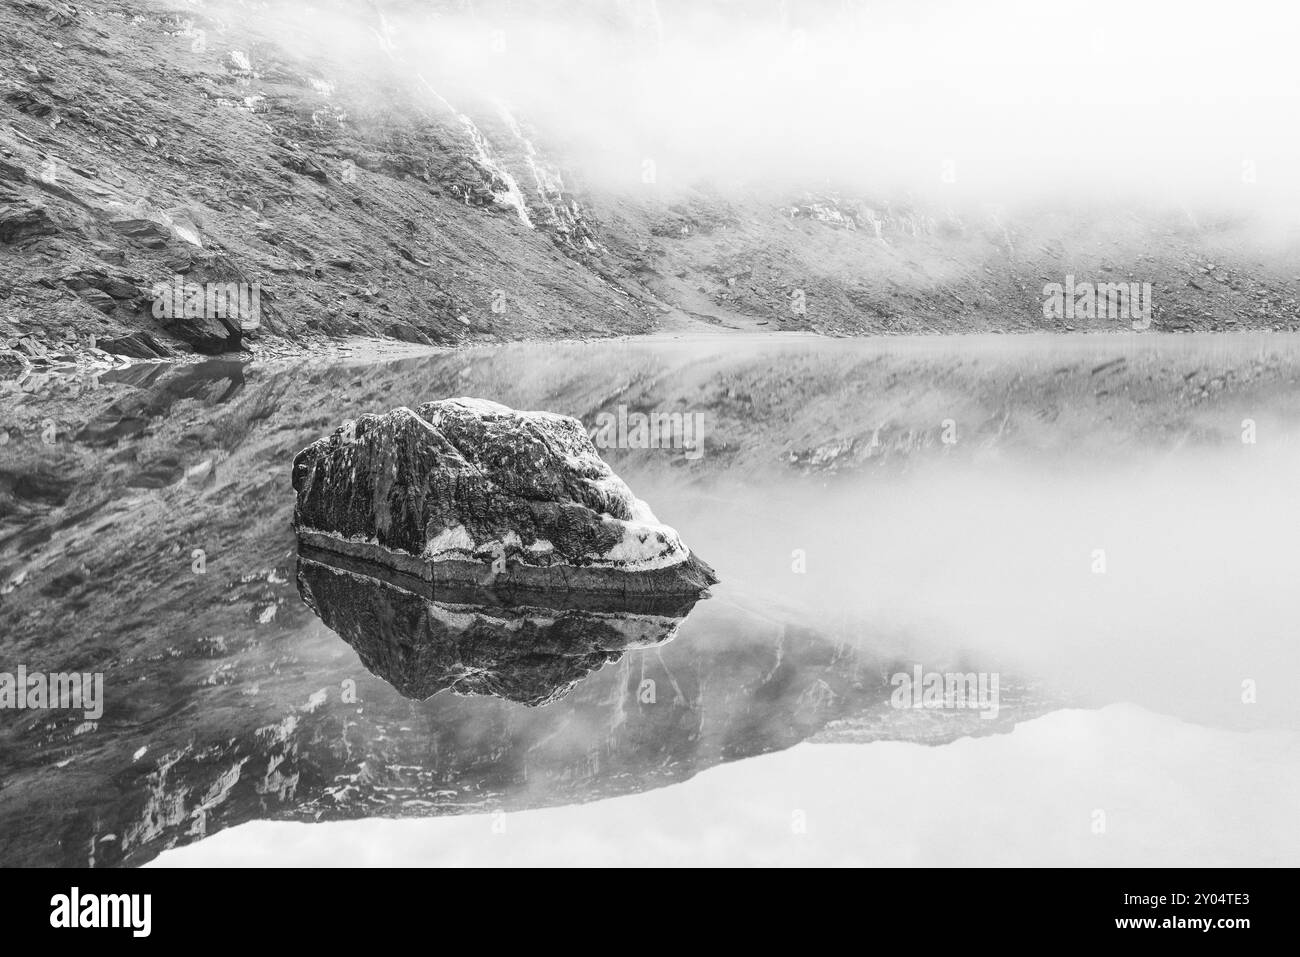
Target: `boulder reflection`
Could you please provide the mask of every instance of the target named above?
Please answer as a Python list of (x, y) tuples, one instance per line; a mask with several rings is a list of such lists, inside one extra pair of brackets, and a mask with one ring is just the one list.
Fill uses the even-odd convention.
[(543, 706), (565, 697), (584, 678), (630, 651), (668, 642), (696, 602), (693, 598), (619, 600), (534, 592), (522, 593), (484, 587), (449, 588), (363, 562), (350, 562), (302, 546), (297, 567), (297, 585), (302, 598), (321, 620), (355, 650), (364, 666), (408, 699), (423, 700), (446, 690), (459, 695), (490, 695), (531, 706)]

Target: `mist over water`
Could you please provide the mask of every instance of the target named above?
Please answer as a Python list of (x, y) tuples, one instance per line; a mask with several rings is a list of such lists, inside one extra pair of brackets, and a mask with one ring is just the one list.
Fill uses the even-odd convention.
[[(830, 634), (942, 669), (962, 661), (972, 670), (1027, 673), (1094, 705), (1125, 701), (1198, 723), (1225, 727), (1296, 726), (1300, 712), (1282, 682), (1300, 663), (1293, 637), (1300, 601), (1295, 585), (1300, 568), (1292, 537), (1300, 518), (1293, 477), (1300, 473), (1300, 449), (1190, 451), (1122, 463), (996, 461), (978, 465), (931, 462), (903, 476), (847, 476), (818, 489), (805, 482), (646, 487), (662, 513), (690, 529), (697, 547), (725, 572), (721, 595), (736, 593), (796, 609)], [(1243, 679), (1259, 683), (1259, 704), (1242, 708)], [(1105, 573), (1094, 572), (1094, 549), (1104, 549)], [(806, 573), (795, 573), (796, 548), (806, 553)]]
[[(961, 420), (954, 445), (855, 470), (801, 476), (792, 470), (743, 468), (693, 481), (677, 481), (644, 457), (629, 457), (617, 467), (670, 521), (690, 528), (697, 547), (724, 571), (721, 589), (797, 611), (836, 637), (937, 664), (964, 660), (972, 669), (1032, 675), (1094, 706), (1123, 700), (1202, 724), (1236, 728), (1297, 726), (1300, 708), (1279, 682), (1300, 664), (1292, 627), (1300, 611), (1300, 562), (1293, 536), (1300, 523), (1300, 428), (1294, 414), (1299, 392), (1292, 377), (1271, 400), (1246, 394), (1191, 406), (1156, 385), (1167, 362), (1183, 385), (1194, 376), (1234, 375), (1284, 341), (1255, 336), (1055, 339), (1043, 336), (928, 338), (803, 346), (826, 370), (813, 411), (768, 437), (760, 422), (749, 423), (750, 441), (770, 441), (773, 463), (804, 443), (840, 450), (844, 437), (877, 434), (888, 452), (891, 417), (911, 440), (953, 413)], [(901, 374), (867, 376), (847, 355), (870, 356)], [(1133, 371), (1117, 384), (1095, 381), (1121, 354)], [(1080, 364), (1090, 372), (1082, 389), (1062, 383), (1063, 373)], [(988, 406), (967, 407), (972, 387), (988, 394)], [(1258, 701), (1243, 707), (1244, 681), (1259, 687)], [(1268, 437), (1242, 441), (1248, 424)], [(792, 342), (783, 348), (789, 362), (802, 348)], [(1107, 394), (1118, 400), (1110, 409), (1095, 406)]]

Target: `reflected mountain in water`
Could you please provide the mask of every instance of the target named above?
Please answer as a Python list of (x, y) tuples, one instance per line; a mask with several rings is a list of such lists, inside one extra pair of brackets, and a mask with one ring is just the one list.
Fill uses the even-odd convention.
[[(810, 741), (947, 743), (966, 735), (998, 734), (1068, 701), (1050, 679), (1015, 678), (1016, 663), (956, 632), (922, 649), (877, 619), (847, 611), (833, 596), (883, 587), (856, 564), (834, 577), (835, 536), (880, 555), (915, 544), (888, 523), (868, 529), (848, 506), (887, 494), (891, 475), (941, 476), (921, 501), (961, 497), (978, 462), (1028, 463), (1040, 485), (1070, 470), (1145, 463), (1190, 447), (1263, 458), (1270, 446), (1242, 446), (1239, 423), (1248, 414), (1277, 445), (1298, 440), (1300, 339), (1144, 339), (1140, 345), (1092, 337), (1063, 343), (653, 342), (549, 345), (461, 351), (387, 362), (319, 360), (289, 367), (224, 363), (138, 367), (98, 376), (0, 380), (0, 622), (0, 670), (103, 672), (105, 711), (97, 721), (76, 710), (0, 711), (0, 864), (135, 865), (224, 829), (255, 820), (317, 821), (510, 811), (591, 801), (675, 784), (714, 766)], [(373, 586), (310, 584), (325, 623), (302, 601), (295, 579), (294, 492), (285, 474), (296, 453), (349, 415), (471, 393), (519, 408), (553, 408), (589, 423), (610, 410), (687, 409), (707, 416), (706, 455), (691, 461), (683, 449), (601, 449), (615, 471), (648, 493), (724, 572), (725, 586), (695, 608), (631, 612), (683, 620), (673, 641), (592, 638), (575, 660), (542, 666), (524, 657), (488, 660), (503, 649), (492, 628), (458, 657), (497, 676), (422, 700), (419, 680), (443, 673), (357, 643), (378, 679), (339, 636), (370, 615), (396, 634), (402, 599), (375, 600)], [(922, 663), (927, 669), (1002, 674), (1001, 711), (995, 721), (974, 712), (892, 707), (892, 677)], [(1010, 603), (993, 611), (1066, 657), (1059, 611), (1028, 619)], [(1217, 658), (1202, 655), (1221, 674), (1287, 673), (1287, 657)], [(961, 442), (943, 445), (934, 396), (960, 398)], [(1109, 647), (1114, 674), (1143, 676), (1126, 641)], [(585, 675), (565, 696), (540, 709), (520, 704)], [(862, 496), (812, 507), (801, 496), (831, 497), (835, 481)], [(470, 601), (437, 594), (446, 605), (517, 605), (509, 596)], [(1085, 703), (1100, 705), (1118, 698), (1114, 683), (1099, 683)], [(928, 607), (917, 601), (914, 634), (930, 642)], [(810, 549), (807, 575), (790, 573), (793, 548)], [(937, 569), (936, 587), (971, 573), (950, 563)], [(319, 597), (356, 592), (350, 608)], [(1171, 687), (1166, 670), (1141, 687)]]
[(526, 601), (488, 588), (449, 588), (432, 584), (364, 563), (340, 564), (340, 555), (323, 562), (324, 555), (301, 544), (296, 583), (304, 601), (332, 631), (354, 648), (365, 667), (404, 696), (421, 702), (446, 689), (463, 696), (489, 695), (532, 706), (547, 705), (567, 696), (582, 679), (631, 650), (654, 647), (670, 640), (696, 600), (614, 602), (594, 596), (586, 601), (573, 593), (558, 601), (535, 591)]

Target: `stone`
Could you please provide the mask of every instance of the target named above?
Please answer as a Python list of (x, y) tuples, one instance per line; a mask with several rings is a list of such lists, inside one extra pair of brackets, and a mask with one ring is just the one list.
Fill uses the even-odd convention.
[(6, 196), (0, 195), (0, 244), (12, 244), (38, 237), (56, 235), (58, 228), (45, 207), (23, 201), (10, 202)]
[(20, 165), (4, 160), (0, 160), (0, 180), (16, 183), (22, 183), (27, 180), (27, 176), (26, 172)]
[(300, 545), (363, 561), (432, 582), (622, 596), (703, 595), (717, 580), (712, 569), (689, 550), (674, 529), (662, 524), (600, 457), (579, 421), (550, 412), (519, 412), (489, 401), (460, 397), (358, 418), (301, 451), (293, 464), (294, 524)]
[(141, 298), (144, 294), (135, 282), (124, 277), (110, 275), (100, 270), (92, 269), (76, 269), (68, 272), (61, 277), (64, 284), (74, 291), (80, 293), (90, 289), (101, 291), (116, 300), (132, 300)]
[(33, 338), (27, 337), (18, 341), (17, 345), (19, 349), (26, 353), (29, 357), (35, 359), (47, 357), (48, 350), (43, 345)]
[(97, 340), (98, 347), (107, 353), (132, 358), (149, 360), (168, 357), (173, 354), (171, 350), (159, 343), (146, 332), (128, 334), (120, 337), (102, 338)]
[(392, 324), (384, 331), (389, 338), (404, 342), (416, 344), (431, 344), (431, 338), (409, 323), (399, 321)]
[(84, 288), (76, 292), (78, 297), (82, 299), (86, 304), (105, 314), (111, 314), (116, 308), (118, 304), (116, 299), (102, 290), (91, 288)]

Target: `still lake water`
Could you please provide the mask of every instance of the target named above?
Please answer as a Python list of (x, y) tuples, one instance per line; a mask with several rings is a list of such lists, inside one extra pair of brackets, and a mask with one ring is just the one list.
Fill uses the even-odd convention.
[[(494, 347), (385, 361), (362, 358), (269, 365), (137, 366), (100, 376), (5, 383), (0, 505), (0, 672), (102, 672), (104, 713), (0, 710), (0, 864), (420, 863), (1300, 864), (1300, 710), (1291, 692), (1300, 617), (1300, 338), (1279, 335), (1145, 336), (854, 340), (738, 336)], [(435, 611), (365, 582), (313, 578), (315, 593), (341, 594), (388, 638), (421, 628), (476, 636), (447, 653), (494, 677), (500, 695), (403, 697), (401, 675), (376, 676), (301, 598), (288, 468), (297, 450), (357, 414), (462, 394), (577, 416), (591, 429), (602, 417), (674, 412), (699, 425), (703, 447), (602, 448), (613, 467), (723, 580), (674, 627), (640, 621), (572, 655), (551, 612), (463, 606)], [(920, 671), (996, 677), (994, 708), (898, 707), (900, 678)], [(512, 634), (546, 635), (536, 654), (519, 655)]]

